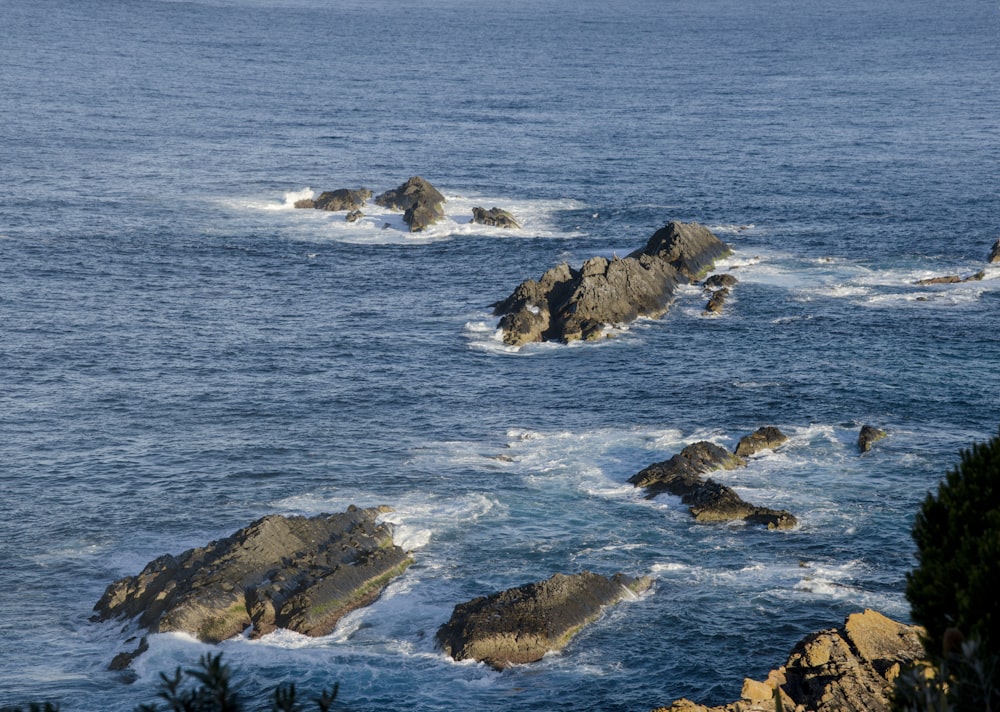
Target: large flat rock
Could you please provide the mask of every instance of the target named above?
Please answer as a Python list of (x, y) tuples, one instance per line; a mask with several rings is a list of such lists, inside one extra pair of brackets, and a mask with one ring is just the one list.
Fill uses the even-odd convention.
[(150, 633), (182, 631), (208, 642), (217, 642), (240, 634), (252, 625), (252, 636), (260, 636), (281, 627), (315, 637), (330, 633), (343, 615), (376, 599), (390, 579), (404, 571), (413, 562), (409, 555), (393, 543), (390, 528), (375, 521), (378, 515), (389, 508), (349, 509), (343, 513), (310, 517), (270, 515), (256, 521), (232, 535), (175, 556), (168, 554), (151, 561), (139, 574), (113, 582), (95, 606), (94, 621), (134, 617), (138, 625)]

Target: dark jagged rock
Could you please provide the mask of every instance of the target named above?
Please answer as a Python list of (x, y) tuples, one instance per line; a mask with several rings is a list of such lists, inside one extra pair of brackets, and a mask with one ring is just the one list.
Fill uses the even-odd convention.
[(396, 189), (384, 192), (375, 198), (375, 203), (388, 209), (404, 212), (403, 220), (409, 227), (410, 232), (420, 231), (444, 218), (443, 204), (445, 200), (444, 196), (426, 180), (418, 176), (414, 176)]
[(988, 257), (988, 262), (993, 263), (1000, 263), (1000, 239), (998, 239), (992, 247)]
[(797, 644), (785, 665), (771, 671), (764, 682), (745, 679), (740, 701), (716, 707), (704, 707), (684, 698), (667, 707), (659, 708), (653, 712), (771, 712), (775, 710), (775, 689), (781, 697), (783, 709), (793, 712), (841, 712), (845, 710), (872, 712), (889, 712), (894, 682), (902, 670), (923, 658), (925, 654), (921, 642), (922, 628), (896, 622), (875, 611), (867, 610), (847, 616), (844, 626), (811, 634)]
[(701, 475), (720, 469), (728, 470), (745, 465), (745, 460), (722, 447), (706, 441), (701, 441), (688, 446), (668, 460), (651, 465), (630, 478), (629, 482), (638, 487), (645, 487), (648, 499), (666, 493), (680, 497), (696, 520), (702, 522), (712, 522), (742, 520), (751, 523), (764, 525), (771, 529), (785, 529), (794, 527), (798, 522), (790, 512), (751, 505), (738, 496), (734, 490), (711, 479), (704, 479)]
[(357, 210), (365, 205), (366, 201), (372, 196), (372, 191), (364, 188), (355, 190), (347, 189), (340, 189), (324, 192), (314, 199), (304, 199), (295, 202), (294, 208), (310, 208), (328, 211), (350, 211)]
[(774, 449), (788, 440), (788, 437), (781, 432), (778, 428), (771, 426), (766, 426), (760, 428), (752, 434), (745, 436), (741, 438), (735, 450), (735, 454), (740, 457), (748, 457), (760, 451), (767, 449)]
[(730, 293), (730, 289), (726, 287), (723, 287), (714, 291), (706, 304), (705, 311), (707, 313), (720, 313)]
[(730, 288), (736, 285), (739, 281), (734, 275), (727, 273), (721, 273), (712, 275), (705, 279), (702, 286), (707, 290), (717, 290), (723, 288)]
[(473, 215), (472, 222), (489, 226), (514, 229), (520, 229), (520, 226), (512, 214), (505, 210), (495, 207), (488, 210), (481, 207), (473, 207), (472, 211)]
[(887, 437), (887, 433), (883, 430), (877, 428), (868, 424), (864, 424), (859, 433), (858, 444), (859, 449), (862, 453), (870, 451), (874, 443)]
[(360, 210), (354, 210), (349, 212), (346, 216), (346, 222), (356, 222), (364, 217), (364, 213)]
[(536, 341), (558, 341), (589, 340), (602, 337), (604, 326), (628, 323), (641, 316), (659, 317), (667, 310), (679, 283), (693, 283), (710, 269), (716, 260), (729, 254), (731, 249), (702, 225), (671, 222), (652, 236), (644, 247), (623, 258), (593, 257), (575, 271), (565, 264), (547, 271), (538, 282), (526, 280), (506, 299), (494, 304), (494, 314), (499, 317), (505, 343), (517, 346)]
[(455, 660), (472, 659), (483, 662), (499, 671), (511, 665), (534, 662), (541, 659), (547, 652), (562, 649), (581, 628), (598, 617), (603, 607), (616, 603), (631, 593), (639, 593), (652, 585), (649, 577), (633, 578), (620, 573), (610, 578), (586, 571), (573, 575), (556, 574), (546, 581), (528, 584), (457, 605), (450, 620), (437, 632), (437, 640), (442, 649)]
[(963, 283), (973, 281), (981, 281), (985, 276), (985, 271), (980, 271), (976, 273), (965, 277), (956, 275), (952, 275), (937, 277), (922, 279), (915, 282), (918, 285), (933, 285), (944, 284)]
[(374, 520), (389, 508), (351, 509), (344, 513), (311, 517), (269, 515), (232, 535), (177, 556), (165, 555), (154, 560), (139, 574), (112, 583), (95, 606), (95, 622), (115, 618), (136, 618), (139, 626), (152, 633), (183, 631), (209, 643), (236, 636), (252, 624), (254, 638), (278, 628), (287, 628), (313, 637), (328, 634), (344, 614), (375, 601), (389, 580), (403, 572), (413, 562), (410, 556), (393, 543), (390, 529)]

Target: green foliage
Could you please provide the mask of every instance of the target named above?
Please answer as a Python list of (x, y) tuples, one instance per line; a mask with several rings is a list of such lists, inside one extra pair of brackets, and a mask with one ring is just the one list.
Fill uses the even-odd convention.
[[(222, 653), (215, 656), (208, 654), (202, 656), (196, 668), (183, 670), (179, 666), (172, 677), (162, 672), (159, 696), (166, 701), (166, 706), (144, 705), (137, 708), (136, 712), (244, 712), (244, 707), (231, 683), (232, 677), (230, 667), (221, 663)], [(274, 712), (299, 712), (303, 709), (298, 700), (294, 683), (283, 683), (273, 693), (270, 710)], [(331, 691), (324, 690), (321, 695), (313, 700), (319, 712), (329, 712), (340, 686), (336, 683)]]
[(918, 548), (918, 567), (908, 575), (906, 592), (914, 620), (927, 628), (927, 650), (932, 655), (942, 654), (946, 630), (955, 628), (966, 638), (978, 640), (981, 655), (995, 655), (1000, 647), (1000, 435), (963, 453), (958, 467), (948, 473), (937, 494), (929, 494), (916, 518), (912, 534)]
[(925, 644), (928, 660), (903, 673), (896, 683), (894, 709), (901, 712), (1000, 712), (1000, 435), (962, 452), (959, 465), (947, 474), (936, 495), (929, 493), (916, 518), (912, 534), (917, 545), (918, 566), (907, 576), (907, 594), (914, 620), (926, 628)]
[(897, 712), (988, 712), (1000, 710), (1000, 688), (997, 684), (999, 670), (996, 656), (984, 657), (975, 641), (965, 641), (960, 650), (942, 657), (936, 663), (924, 662), (903, 673), (896, 681), (892, 708)]

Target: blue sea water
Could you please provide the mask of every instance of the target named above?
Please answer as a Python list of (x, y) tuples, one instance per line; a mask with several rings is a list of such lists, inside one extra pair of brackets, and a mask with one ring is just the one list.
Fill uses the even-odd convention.
[[(653, 0), (527, 2), (246, 0), (0, 0), (0, 705), (46, 698), (70, 710), (129, 710), (154, 698), (159, 672), (193, 664), (209, 647), (182, 636), (158, 636), (125, 676), (105, 668), (136, 630), (87, 620), (104, 587), (156, 557), (207, 543), (269, 513), (319, 513), (387, 503), (398, 540), (417, 561), (372, 607), (351, 614), (331, 636), (314, 640), (285, 632), (221, 644), (250, 697), (287, 679), (309, 693), (340, 681), (340, 704), (348, 710), (644, 710), (684, 696), (709, 704), (736, 699), (744, 676), (763, 677), (804, 636), (867, 606), (908, 621), (904, 574), (915, 564), (909, 531), (917, 506), (968, 445), (996, 434), (1000, 416), (1000, 270), (985, 259), (1000, 230), (1000, 7), (983, 1)], [(722, 316), (704, 317), (701, 291), (687, 287), (664, 319), (639, 321), (601, 344), (503, 346), (488, 306), (555, 263), (630, 252), (669, 220), (700, 221), (734, 246), (724, 265), (741, 279)], [(432, 640), (455, 604), (502, 588), (583, 570), (651, 575), (653, 590), (608, 612), (559, 654), (500, 673), (445, 658)], [(790, 434), (788, 445), (718, 477), (751, 502), (790, 509), (801, 522), (792, 532), (696, 523), (671, 497), (647, 501), (625, 480), (700, 438), (730, 446), (763, 424)], [(391, 188), (419, 173), (447, 195), (447, 220), (416, 237), (375, 206), (355, 225), (336, 214), (291, 209), (295, 198), (339, 187)], [(467, 224), (474, 205), (505, 207), (523, 223), (516, 233)], [(918, 278), (986, 269), (984, 280), (955, 285), (916, 286)], [(891, 433), (871, 453), (858, 455), (856, 433), (868, 421)]]

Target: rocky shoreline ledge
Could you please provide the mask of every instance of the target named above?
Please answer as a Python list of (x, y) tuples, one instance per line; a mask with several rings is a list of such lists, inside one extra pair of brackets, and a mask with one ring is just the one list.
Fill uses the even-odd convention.
[(849, 615), (843, 626), (810, 634), (796, 645), (786, 663), (770, 672), (764, 681), (745, 679), (740, 700), (716, 707), (707, 707), (683, 698), (666, 707), (657, 708), (652, 712), (775, 712), (776, 697), (780, 696), (782, 708), (788, 712), (841, 712), (845, 710), (863, 710), (867, 712), (889, 712), (893, 685), (902, 670), (925, 656), (921, 641), (922, 629), (894, 621), (874, 610)]

